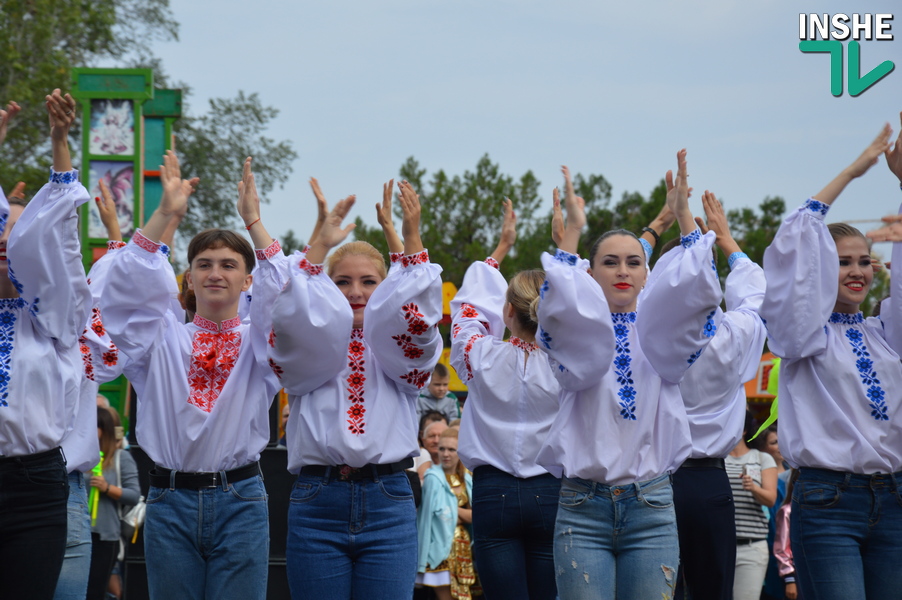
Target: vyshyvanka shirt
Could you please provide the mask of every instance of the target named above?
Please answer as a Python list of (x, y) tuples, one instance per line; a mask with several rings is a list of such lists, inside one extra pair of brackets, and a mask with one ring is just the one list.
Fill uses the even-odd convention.
[[(10, 236), (7, 249), (9, 276), (21, 297), (13, 299), (0, 299), (0, 456), (22, 456), (43, 452), (57, 447), (74, 424), (78, 409), (79, 388), (83, 373), (77, 338), (87, 321), (91, 306), (91, 298), (82, 264), (77, 229), (77, 207), (89, 199), (88, 193), (78, 181), (78, 171), (59, 172), (51, 172), (50, 182), (40, 189), (24, 210)], [(4, 198), (0, 210), (4, 224), (10, 209)]]
[(716, 327), (706, 332), (713, 336), (707, 348), (686, 373), (679, 386), (686, 409), (692, 444), (689, 458), (724, 457), (735, 447), (742, 435), (746, 406), (744, 383), (756, 377), (767, 332), (758, 314), (766, 288), (763, 270), (744, 254), (736, 253), (730, 257), (731, 272), (725, 282), (725, 296), (727, 311), (718, 317)]
[(105, 328), (120, 351), (129, 358), (124, 370), (138, 393), (137, 440), (150, 457), (161, 467), (188, 472), (211, 472), (234, 469), (258, 460), (269, 439), (269, 406), (280, 386), (267, 361), (266, 348), (271, 325), (271, 306), (283, 283), (277, 263), (287, 260), (275, 240), (266, 250), (256, 250), (258, 264), (254, 270), (254, 293), (247, 322), (237, 316), (218, 324), (198, 316), (186, 325), (172, 305), (174, 272), (157, 244), (138, 232), (125, 248), (116, 252), (110, 264), (101, 306)]
[(442, 316), (441, 267), (430, 262), (426, 251), (404, 257), (372, 293), (365, 308), (363, 329), (353, 329), (353, 314), (347, 299), (319, 265), (312, 265), (301, 255), (292, 256), (289, 282), (274, 304), (270, 358), (290, 398), (291, 409), (287, 429), (289, 471), (296, 473), (305, 465), (349, 465), (357, 468), (369, 463), (388, 464), (418, 455), (416, 404), (419, 389), (426, 385), (443, 348), (437, 325)]
[[(524, 478), (546, 474), (550, 471), (536, 463), (536, 457), (558, 411), (560, 386), (555, 378), (547, 354), (536, 345), (512, 336), (509, 342), (502, 340), (505, 329), (502, 313), (508, 285), (492, 258), (472, 264), (466, 272), (462, 286), (451, 303), (452, 321), (452, 339), (451, 362), (468, 387), (468, 398), (461, 424), (458, 452), (461, 461), (470, 471), (481, 465), (490, 465), (517, 477)], [(560, 468), (552, 468), (551, 473), (560, 478)]]
[[(902, 275), (893, 272), (890, 297), (882, 303), (880, 318), (864, 318), (862, 314), (832, 313), (837, 297), (839, 270), (837, 248), (824, 222), (829, 206), (811, 198), (786, 218), (765, 253), (764, 268), (768, 286), (760, 312), (766, 323), (770, 350), (783, 359), (779, 381), (779, 412), (781, 452), (792, 467), (813, 467), (864, 474), (902, 471), (902, 421), (899, 411), (902, 400), (902, 307)], [(902, 244), (893, 243), (892, 270), (902, 267)]]
[(705, 333), (712, 325), (722, 293), (710, 260), (714, 233), (701, 236), (697, 230), (682, 239), (682, 246), (662, 256), (649, 277), (641, 302), (642, 313), (610, 313), (603, 291), (587, 272), (589, 262), (559, 250), (555, 256), (543, 254), (542, 261), (546, 276), (539, 305), (539, 343), (552, 359), (551, 366), (562, 387), (560, 409), (538, 456), (538, 462), (550, 470), (560, 464), (565, 475), (616, 485), (651, 479), (679, 467), (689, 454), (691, 444), (686, 415), (678, 384), (688, 367), (696, 361), (711, 339)]

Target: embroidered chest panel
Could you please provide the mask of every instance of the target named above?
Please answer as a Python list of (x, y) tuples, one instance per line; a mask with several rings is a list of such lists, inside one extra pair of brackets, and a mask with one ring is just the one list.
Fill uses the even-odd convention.
[(222, 331), (199, 330), (194, 335), (192, 343), (192, 355), (188, 373), (189, 391), (188, 402), (206, 412), (211, 412), (238, 358), (241, 344), (241, 334), (236, 329)]
[(365, 348), (362, 329), (353, 329), (348, 349), (348, 363), (351, 371), (346, 380), (347, 385), (348, 401), (350, 406), (347, 412), (348, 417), (347, 421), (349, 432), (358, 435), (365, 433), (365, 421), (364, 417), (366, 410), (364, 406), (365, 361), (363, 357)]
[(25, 300), (20, 298), (0, 300), (0, 408), (8, 406), (9, 385), (10, 379), (11, 356), (15, 341), (14, 328), (18, 317), (17, 312), (26, 306)]
[(617, 377), (617, 383), (621, 386), (618, 392), (620, 411), (620, 416), (626, 420), (636, 420), (635, 410), (637, 393), (634, 385), (630, 344), (628, 337), (629, 329), (636, 321), (636, 312), (627, 313), (612, 313), (611, 316), (614, 327), (615, 341), (615, 354), (613, 364), (614, 372)]

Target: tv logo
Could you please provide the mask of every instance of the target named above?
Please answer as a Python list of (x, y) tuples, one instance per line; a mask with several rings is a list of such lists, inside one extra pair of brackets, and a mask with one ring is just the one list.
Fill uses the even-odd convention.
[(843, 42), (851, 37), (849, 44), (848, 69), (848, 93), (854, 97), (859, 95), (874, 85), (894, 70), (894, 62), (886, 60), (861, 77), (860, 54), (860, 39), (884, 41), (892, 41), (891, 24), (893, 14), (854, 14), (850, 17), (845, 14), (834, 14), (831, 19), (829, 14), (799, 14), (799, 50), (805, 53), (831, 53), (831, 95), (838, 97), (843, 94)]

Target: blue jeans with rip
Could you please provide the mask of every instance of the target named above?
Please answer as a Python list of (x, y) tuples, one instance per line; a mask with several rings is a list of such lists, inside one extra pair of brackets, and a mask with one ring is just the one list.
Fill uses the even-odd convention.
[(793, 489), (790, 525), (791, 544), (801, 596), (809, 600), (872, 600), (902, 597), (902, 499), (899, 488), (902, 478), (902, 473), (863, 475), (803, 467)]
[(244, 600), (265, 600), (267, 587), (269, 548), (269, 530), (267, 496), (261, 475), (232, 483), (228, 482), (225, 473), (221, 472), (223, 481), (220, 486), (198, 490), (172, 487), (164, 488), (151, 486), (148, 494), (144, 535), (149, 594), (151, 598), (189, 600), (210, 598)]
[(416, 510), (409, 481), (404, 471), (350, 482), (337, 480), (331, 471), (324, 476), (299, 475), (291, 493), (288, 511), (287, 568), (292, 599), (335, 600), (365, 597), (369, 600), (394, 600), (412, 597), (417, 568)]
[(476, 467), (473, 474), (473, 546), (475, 565), (485, 596), (493, 600), (554, 600), (557, 595), (554, 576), (554, 560), (553, 553), (554, 527), (561, 484), (561, 480), (549, 474), (528, 478), (518, 478), (489, 465)]
[(555, 529), (554, 557), (557, 586), (560, 600), (599, 600), (621, 598), (671, 598), (674, 590), (679, 559), (679, 546), (670, 475), (666, 473), (656, 478), (627, 485), (613, 486), (578, 478), (563, 478)]
[(67, 513), (67, 541), (65, 555), (53, 600), (84, 600), (86, 593), (92, 553), (91, 525), (87, 491), (83, 473), (78, 470), (68, 474), (69, 490)]

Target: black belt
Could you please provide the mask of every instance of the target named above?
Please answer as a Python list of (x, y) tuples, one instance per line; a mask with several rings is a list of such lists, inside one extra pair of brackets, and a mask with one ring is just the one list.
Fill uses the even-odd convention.
[(366, 479), (374, 479), (380, 475), (388, 475), (403, 471), (413, 466), (413, 458), (407, 458), (397, 462), (388, 464), (377, 464), (369, 463), (361, 467), (352, 467), (348, 465), (309, 465), (302, 467), (300, 471), (301, 475), (317, 477), (328, 477), (341, 481), (356, 481)]
[[(198, 490), (208, 488), (220, 487), (224, 480), (230, 483), (241, 481), (261, 474), (259, 463), (255, 461), (245, 466), (225, 472), (225, 478), (222, 477), (222, 472), (189, 472), (175, 471), (174, 488), (180, 488)], [(150, 472), (150, 484), (155, 487), (168, 488), (172, 485), (172, 470), (158, 466), (155, 466)]]
[(27, 464), (34, 464), (42, 462), (48, 459), (54, 458), (58, 456), (62, 458), (65, 464), (65, 458), (60, 447), (56, 447), (56, 448), (38, 453), (28, 455), (10, 456), (0, 456), (0, 464), (12, 463)]
[(759, 539), (741, 538), (737, 538), (737, 545), (739, 546), (750, 545), (757, 542), (765, 541), (766, 538)]
[(689, 458), (682, 464), (680, 468), (717, 468), (725, 470), (725, 460), (722, 458), (712, 458), (706, 457), (704, 458)]

